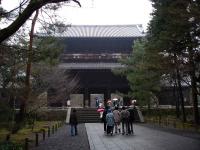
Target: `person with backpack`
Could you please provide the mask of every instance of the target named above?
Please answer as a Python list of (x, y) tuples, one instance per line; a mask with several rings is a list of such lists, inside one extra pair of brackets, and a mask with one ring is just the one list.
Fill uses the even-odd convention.
[(115, 107), (115, 110), (113, 112), (115, 123), (115, 133), (119, 132), (120, 134), (121, 132), (120, 127), (121, 115), (118, 109), (118, 107)]
[(111, 137), (113, 135), (114, 121), (114, 116), (111, 109), (108, 109), (107, 113), (108, 112), (106, 116), (107, 128), (107, 134), (111, 134)]
[(127, 112), (127, 110), (123, 105), (121, 113), (122, 128), (122, 134), (123, 136), (126, 132), (126, 135), (128, 135), (128, 121), (130, 114), (128, 110)]
[(128, 123), (128, 132), (129, 134), (133, 134), (134, 133), (133, 130), (133, 123), (135, 120), (135, 113), (134, 115), (135, 111), (135, 106), (133, 105), (131, 105), (128, 110), (130, 114), (129, 116)]

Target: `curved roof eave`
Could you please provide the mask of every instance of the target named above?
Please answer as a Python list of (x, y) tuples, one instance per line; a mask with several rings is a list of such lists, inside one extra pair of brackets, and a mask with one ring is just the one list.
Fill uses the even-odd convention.
[[(55, 37), (66, 38), (92, 38), (98, 37), (96, 38), (110, 38), (125, 38), (132, 37), (137, 38), (144, 37), (145, 35), (143, 31), (143, 29), (141, 25), (73, 25), (68, 27), (66, 27), (68, 28), (61, 33), (56, 32), (53, 36)], [(37, 35), (42, 36), (48, 36), (48, 35), (44, 33), (40, 33)]]

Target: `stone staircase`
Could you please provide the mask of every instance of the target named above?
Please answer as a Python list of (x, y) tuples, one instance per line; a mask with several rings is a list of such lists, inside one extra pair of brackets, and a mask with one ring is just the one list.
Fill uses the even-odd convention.
[[(78, 120), (79, 123), (94, 123), (101, 122), (100, 116), (99, 115), (99, 111), (98, 113), (96, 108), (76, 108), (77, 112)], [(73, 108), (72, 109), (73, 111)]]
[[(77, 112), (78, 120), (79, 123), (96, 123), (101, 122), (100, 115), (96, 108), (76, 108)], [(144, 122), (143, 116), (142, 115), (139, 109), (135, 109), (135, 114), (134, 112), (135, 118), (135, 122)], [(73, 109), (72, 107), (70, 112), (72, 112), (74, 108)], [(70, 113), (67, 115), (70, 116)]]

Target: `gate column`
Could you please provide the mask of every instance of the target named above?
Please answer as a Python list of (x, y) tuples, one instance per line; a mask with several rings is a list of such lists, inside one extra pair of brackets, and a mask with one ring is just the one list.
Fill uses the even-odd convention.
[(107, 104), (107, 100), (110, 100), (111, 98), (111, 93), (110, 89), (107, 89), (104, 93), (104, 106), (108, 105)]
[(84, 91), (84, 103), (83, 101), (84, 107), (90, 107), (90, 94), (88, 89), (87, 87)]

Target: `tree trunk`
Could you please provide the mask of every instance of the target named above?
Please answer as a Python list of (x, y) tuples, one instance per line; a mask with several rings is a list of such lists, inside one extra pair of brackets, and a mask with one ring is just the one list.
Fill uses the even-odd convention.
[(39, 10), (36, 10), (36, 13), (32, 21), (32, 24), (30, 33), (29, 37), (30, 35), (28, 54), (27, 62), (26, 71), (25, 86), (24, 97), (21, 101), (20, 108), (20, 117), (19, 115), (20, 119), (18, 120), (23, 121), (25, 116), (26, 110), (27, 101), (29, 100), (31, 88), (30, 85), (31, 68), (32, 61), (32, 57), (33, 53), (32, 48), (33, 42), (34, 30), (36, 22), (39, 12)]
[[(178, 54), (174, 53), (174, 59), (176, 74), (178, 89), (178, 93), (180, 94), (178, 94), (180, 99), (182, 112), (182, 116), (183, 122), (186, 122), (186, 117), (185, 112), (184, 101), (182, 87), (181, 82), (181, 78), (179, 69), (179, 65), (177, 61), (177, 55)], [(179, 103), (178, 104), (179, 106)]]
[(199, 118), (198, 103), (198, 99), (196, 89), (197, 91), (197, 86), (195, 80), (195, 76), (196, 75), (192, 74), (191, 79), (192, 93), (193, 104), (193, 108), (194, 120), (195, 124), (199, 124)]
[(178, 68), (177, 70), (177, 77), (178, 89), (181, 103), (182, 115), (183, 122), (186, 122), (186, 118), (184, 104), (184, 99), (182, 90), (181, 79), (180, 74)]
[(178, 91), (179, 95), (178, 93), (180, 99), (179, 99), (181, 103), (182, 114), (182, 118), (183, 122), (186, 122), (186, 118), (184, 104), (184, 99), (182, 90), (181, 79), (179, 68), (179, 65), (177, 61), (177, 55), (178, 54), (174, 53), (174, 59), (176, 74), (177, 82), (176, 82), (178, 86)]
[(173, 89), (173, 94), (174, 100), (176, 104), (176, 117), (179, 118), (180, 118), (180, 106), (179, 108), (180, 105), (179, 100), (179, 96), (177, 94), (177, 84), (175, 79), (174, 83), (175, 81)]
[(197, 82), (198, 82), (196, 77), (195, 74), (195, 65), (193, 57), (194, 59), (194, 52), (192, 48), (190, 48), (189, 51), (189, 58), (190, 72), (191, 84), (192, 94), (193, 106), (193, 110), (194, 120), (195, 124), (199, 124), (199, 118), (198, 103), (198, 97)]

